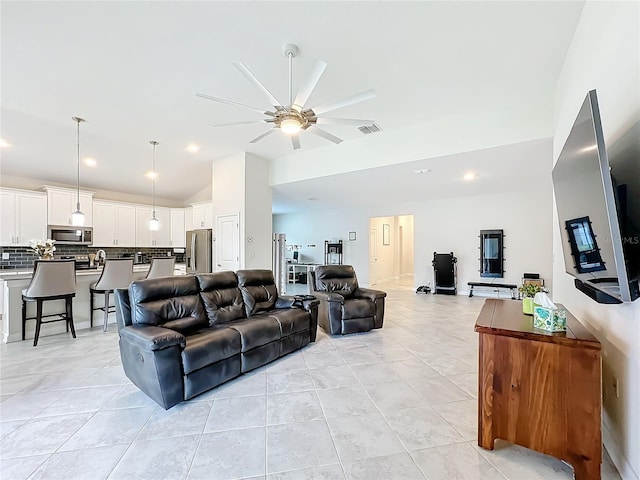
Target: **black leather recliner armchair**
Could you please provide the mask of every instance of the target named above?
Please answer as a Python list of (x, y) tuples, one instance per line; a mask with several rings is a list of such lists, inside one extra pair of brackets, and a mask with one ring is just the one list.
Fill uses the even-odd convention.
[(315, 271), (311, 273), (309, 281), (310, 293), (315, 296), (320, 302), (318, 309), (318, 324), (328, 333), (334, 335), (364, 332), (377, 328), (382, 328), (385, 304), (386, 292), (359, 287), (355, 271), (351, 265), (326, 265), (316, 267)]

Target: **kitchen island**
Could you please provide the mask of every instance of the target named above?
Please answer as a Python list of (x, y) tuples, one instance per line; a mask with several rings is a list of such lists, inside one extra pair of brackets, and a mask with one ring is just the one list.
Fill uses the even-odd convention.
[[(8, 270), (0, 271), (0, 285), (2, 292), (2, 343), (8, 343), (22, 340), (21, 314), (22, 310), (22, 290), (29, 286), (34, 270)], [(74, 325), (76, 330), (90, 327), (90, 318), (89, 314), (90, 302), (89, 287), (91, 283), (97, 282), (101, 274), (102, 269), (76, 270), (76, 295), (73, 300), (73, 309)], [(42, 324), (40, 338), (66, 332), (64, 321), (47, 324)], [(44, 302), (42, 313), (46, 314), (64, 311), (64, 300)], [(149, 268), (149, 264), (134, 265), (134, 281), (145, 277)], [(101, 311), (94, 311), (94, 328), (102, 328), (104, 318)], [(33, 339), (36, 321), (28, 321), (26, 327), (26, 339)], [(175, 275), (185, 275), (184, 264), (176, 264)], [(99, 307), (103, 306), (103, 296), (98, 294), (95, 298), (95, 306)], [(115, 323), (115, 313), (110, 313), (109, 318), (109, 324)], [(28, 305), (28, 316), (33, 316), (31, 309), (34, 305)]]

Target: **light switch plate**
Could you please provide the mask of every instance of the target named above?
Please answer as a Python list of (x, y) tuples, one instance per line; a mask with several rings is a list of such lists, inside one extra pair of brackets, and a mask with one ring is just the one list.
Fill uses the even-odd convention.
[(2, 255), (2, 260), (9, 260), (10, 258), (10, 254), (7, 252), (3, 252)]

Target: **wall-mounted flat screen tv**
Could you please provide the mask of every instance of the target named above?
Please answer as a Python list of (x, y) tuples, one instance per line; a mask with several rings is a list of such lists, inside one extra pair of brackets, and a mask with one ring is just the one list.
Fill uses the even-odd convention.
[(640, 237), (637, 227), (640, 214), (640, 122), (632, 127), (620, 138), (615, 141), (608, 155), (605, 145), (596, 91), (592, 90), (587, 94), (553, 171), (553, 183), (562, 240), (565, 271), (575, 277), (575, 284), (578, 289), (600, 303), (614, 303), (631, 302), (640, 296), (638, 284)]

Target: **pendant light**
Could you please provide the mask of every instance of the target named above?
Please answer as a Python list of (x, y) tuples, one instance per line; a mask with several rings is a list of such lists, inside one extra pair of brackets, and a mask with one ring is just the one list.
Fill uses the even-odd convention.
[(80, 192), (79, 188), (80, 176), (80, 123), (86, 121), (79, 117), (72, 117), (72, 120), (77, 123), (77, 198), (76, 209), (71, 215), (71, 222), (73, 226), (84, 226), (85, 219), (85, 215), (80, 209)]
[(156, 189), (156, 180), (157, 176), (156, 171), (155, 152), (156, 146), (160, 143), (156, 141), (151, 141), (149, 142), (153, 147), (153, 168), (152, 172), (153, 192), (153, 208), (152, 217), (149, 221), (149, 231), (155, 231), (159, 230), (160, 223), (156, 216), (156, 211), (155, 207), (156, 199), (155, 201)]

